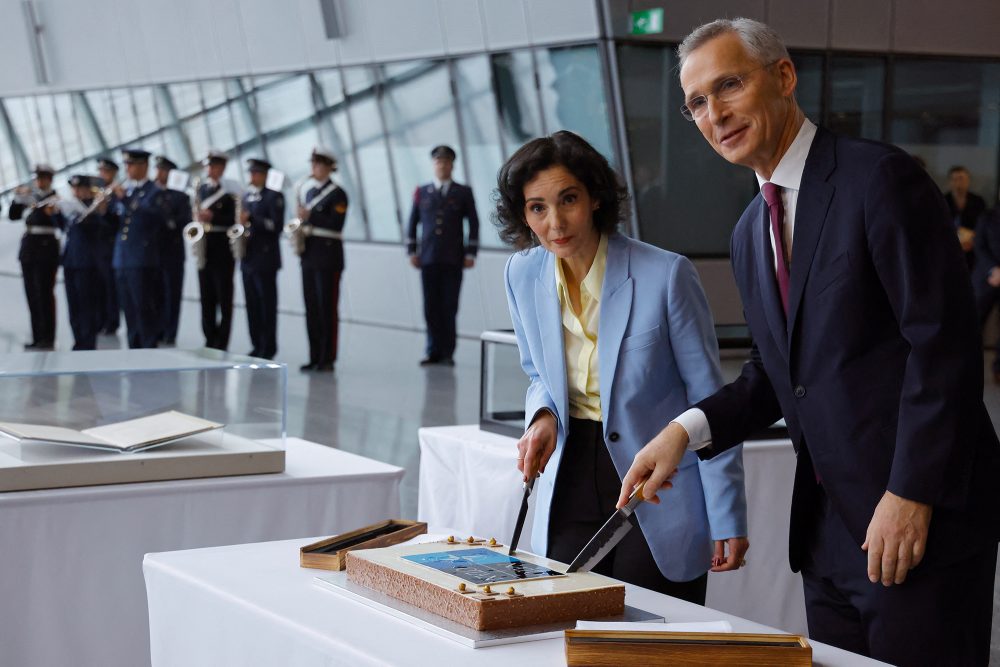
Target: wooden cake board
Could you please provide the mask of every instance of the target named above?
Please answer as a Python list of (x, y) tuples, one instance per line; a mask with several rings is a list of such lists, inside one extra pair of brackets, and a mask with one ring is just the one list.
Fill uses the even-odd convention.
[[(337, 594), (406, 621), (433, 633), (473, 648), (551, 639), (562, 639), (564, 631), (575, 627), (577, 621), (565, 621), (558, 623), (481, 631), (466, 626), (379, 592), (349, 581), (346, 572), (339, 572), (314, 578), (314, 583)], [(596, 619), (580, 619), (616, 622), (640, 622), (663, 623), (665, 619), (649, 612), (625, 605), (625, 612), (619, 616)]]

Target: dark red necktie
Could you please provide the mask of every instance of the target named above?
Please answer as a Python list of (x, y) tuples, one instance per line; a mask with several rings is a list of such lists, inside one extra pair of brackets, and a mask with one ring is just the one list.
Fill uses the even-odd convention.
[(765, 182), (762, 186), (762, 192), (769, 209), (770, 225), (774, 240), (776, 259), (776, 278), (784, 311), (787, 317), (788, 311), (789, 271), (787, 255), (784, 245), (783, 231), (784, 217), (784, 209), (781, 197), (781, 188), (770, 182)]

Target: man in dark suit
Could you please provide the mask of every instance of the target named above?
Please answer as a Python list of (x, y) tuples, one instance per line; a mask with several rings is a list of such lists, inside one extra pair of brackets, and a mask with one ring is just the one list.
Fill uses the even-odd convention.
[[(117, 208), (117, 195), (112, 191), (108, 198), (108, 208), (105, 216), (111, 224), (101, 231), (99, 266), (104, 297), (102, 303), (103, 315), (101, 330), (106, 335), (115, 335), (120, 325), (121, 310), (117, 298), (117, 288), (112, 267), (112, 256), (118, 229)], [(104, 187), (113, 189), (117, 185), (119, 165), (108, 157), (100, 157), (98, 161), (98, 174), (104, 182)]]
[(23, 346), (28, 350), (51, 350), (54, 345), (56, 328), (55, 285), (60, 253), (59, 241), (56, 235), (62, 219), (58, 214), (57, 197), (52, 185), (55, 170), (48, 165), (40, 164), (34, 168), (34, 188), (18, 188), (9, 211), (10, 220), (15, 221), (25, 217), (25, 231), (21, 240), (18, 258), (21, 264), (25, 293), (28, 304), (32, 331), (32, 342)]
[(247, 227), (245, 254), (240, 262), (245, 297), (249, 331), (253, 348), (250, 352), (250, 356), (273, 359), (277, 350), (277, 273), (281, 266), (280, 248), (279, 244), (284, 222), (284, 198), (282, 194), (266, 187), (268, 172), (272, 166), (264, 159), (249, 159), (248, 164), (250, 185), (243, 197), (242, 223)]
[(986, 207), (984, 199), (969, 191), (972, 176), (966, 167), (959, 165), (955, 165), (948, 170), (949, 189), (944, 195), (949, 211), (970, 270), (974, 267), (975, 257), (974, 245), (978, 221), (985, 211)]
[(105, 215), (109, 204), (108, 198), (101, 193), (104, 183), (102, 179), (85, 175), (74, 175), (69, 179), (75, 198), (71, 205), (63, 206), (61, 212), (65, 234), (65, 240), (61, 263), (63, 267), (64, 283), (71, 327), (74, 338), (74, 350), (96, 350), (96, 340), (104, 320), (104, 291), (101, 272), (105, 231), (112, 224)]
[[(979, 217), (975, 239), (975, 262), (973, 266), (972, 278), (981, 328), (985, 326), (996, 305), (1000, 302), (1000, 205)], [(997, 344), (992, 369), (993, 379), (996, 384), (1000, 384), (1000, 344)]]
[(159, 295), (162, 291), (161, 262), (161, 250), (166, 224), (163, 190), (148, 178), (150, 152), (135, 148), (122, 151), (128, 179), (117, 188), (119, 228), (115, 243), (112, 264), (115, 274), (118, 292), (118, 300), (125, 315), (129, 348), (157, 348), (162, 325)]
[[(1000, 513), (994, 485), (1000, 473), (1000, 446), (983, 403), (982, 362), (974, 301), (962, 253), (940, 191), (909, 156), (891, 146), (837, 136), (809, 123), (795, 101), (796, 71), (775, 31), (751, 19), (719, 20), (695, 30), (679, 48), (685, 116), (694, 121), (711, 146), (728, 161), (754, 169), (762, 190), (741, 216), (732, 236), (731, 260), (755, 346), (739, 378), (675, 419), (639, 453), (623, 481), (623, 496), (645, 478), (648, 489), (660, 489), (688, 447), (707, 459), (737, 444), (754, 431), (784, 417), (798, 457), (791, 512), (790, 563), (802, 576), (811, 638), (899, 665), (988, 664)], [(669, 512), (670, 491), (662, 495)]]
[(300, 193), (297, 214), (302, 224), (300, 231), (305, 244), (301, 247), (301, 262), (305, 311), (310, 350), (310, 361), (299, 368), (303, 371), (333, 372), (337, 357), (339, 321), (338, 310), (340, 280), (345, 265), (342, 235), (349, 200), (344, 190), (331, 180), (331, 175), (336, 169), (336, 161), (332, 153), (324, 148), (314, 148), (311, 157), (312, 176), (303, 199)]
[(184, 268), (186, 248), (183, 233), (184, 227), (193, 219), (190, 199), (185, 192), (167, 188), (170, 171), (178, 169), (177, 164), (161, 154), (156, 161), (156, 183), (163, 190), (164, 212), (166, 224), (161, 251), (162, 297), (162, 310), (161, 341), (169, 346), (175, 344), (179, 322), (179, 315), (183, 289)]
[(228, 347), (232, 321), (235, 262), (226, 232), (236, 221), (236, 207), (240, 194), (228, 191), (232, 187), (222, 180), (229, 156), (221, 152), (212, 150), (202, 163), (206, 169), (206, 178), (198, 187), (197, 192), (199, 204), (195, 214), (204, 227), (205, 263), (198, 270), (201, 303), (202, 327), (207, 347), (225, 351)]
[[(415, 190), (413, 205), (408, 222), (407, 249), (412, 265), (421, 270), (427, 338), (425, 358), (421, 360), (420, 365), (442, 364), (454, 366), (453, 357), (456, 344), (456, 322), (463, 269), (473, 268), (478, 248), (478, 218), (471, 188), (453, 181), (452, 174), (456, 153), (450, 147), (442, 145), (434, 148), (431, 153), (435, 175), (434, 182), (420, 186)], [(463, 219), (468, 219), (469, 232), (467, 242), (464, 233)], [(418, 242), (418, 224), (421, 228)]]

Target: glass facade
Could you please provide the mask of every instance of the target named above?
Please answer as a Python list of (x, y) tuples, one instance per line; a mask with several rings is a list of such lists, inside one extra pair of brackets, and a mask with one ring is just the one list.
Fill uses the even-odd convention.
[(481, 246), (501, 248), (490, 218), (496, 174), (505, 157), (530, 138), (568, 128), (587, 138), (615, 164), (620, 162), (613, 143), (608, 86), (603, 73), (601, 51), (596, 43), (480, 54), (451, 58), (332, 68), (313, 71), (0, 99), (0, 196), (6, 198), (17, 185), (28, 182), (33, 163), (50, 162), (57, 170), (56, 186), (62, 188), (71, 172), (96, 173), (96, 158), (107, 154), (120, 163), (120, 148), (135, 145), (166, 156), (194, 174), (200, 171), (199, 160), (213, 147), (231, 154), (226, 177), (246, 183), (245, 159), (262, 156), (286, 175), (285, 194), (293, 202), (294, 186), (309, 175), (309, 154), (318, 143), (327, 146), (338, 156), (338, 179), (350, 197), (345, 238), (401, 244), (415, 187), (432, 179), (431, 148), (447, 143), (458, 151), (455, 178), (472, 186), (481, 220)]
[[(1000, 166), (1000, 63), (956, 58), (907, 58), (896, 56), (792, 51), (798, 74), (797, 100), (809, 119), (844, 135), (890, 142), (923, 159), (930, 174), (944, 190), (949, 167), (960, 163), (972, 172), (972, 189), (993, 205), (997, 202), (998, 170)], [(728, 257), (731, 229), (757, 189), (756, 180), (747, 169), (728, 164), (709, 147), (693, 123), (684, 120), (677, 109), (684, 100), (677, 78), (675, 46), (623, 43), (616, 46), (640, 235), (641, 239), (692, 257)]]

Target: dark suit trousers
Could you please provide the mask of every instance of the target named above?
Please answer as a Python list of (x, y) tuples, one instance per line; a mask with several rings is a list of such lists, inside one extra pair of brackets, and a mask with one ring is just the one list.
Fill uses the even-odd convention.
[(32, 342), (40, 345), (49, 346), (54, 345), (56, 325), (55, 287), (58, 264), (47, 261), (37, 262), (21, 262), (24, 287), (29, 310), (32, 332)]
[(336, 362), (337, 356), (339, 323), (338, 308), (341, 272), (329, 269), (303, 268), (302, 273), (307, 330), (310, 349), (310, 363), (318, 365), (332, 364)]
[[(976, 304), (980, 322), (981, 329), (985, 326), (996, 305), (1000, 302), (1000, 288), (995, 288), (985, 284), (975, 286)], [(994, 345), (995, 355), (993, 366), (993, 371), (1000, 371), (1000, 341)]]
[(125, 315), (129, 348), (156, 348), (160, 334), (161, 316), (159, 308), (159, 299), (150, 297), (157, 295), (161, 285), (161, 273), (159, 268), (138, 268), (134, 269), (119, 269), (115, 271), (118, 293), (118, 300)]
[(103, 304), (104, 314), (102, 321), (102, 330), (109, 333), (116, 332), (120, 325), (121, 310), (117, 293), (117, 286), (114, 271), (111, 264), (111, 254), (109, 250), (107, 257), (103, 256), (99, 258), (100, 266), (100, 273), (104, 294)]
[(199, 283), (201, 299), (202, 327), (207, 347), (225, 351), (228, 347), (232, 323), (234, 281), (234, 262), (221, 262), (217, 264), (208, 263), (199, 273)]
[(867, 577), (867, 555), (852, 538), (821, 487), (817, 494), (815, 531), (802, 572), (810, 638), (902, 667), (924, 665), (939, 667), (987, 665), (989, 661), (994, 579), (997, 557), (997, 547), (971, 552), (966, 559), (957, 563), (928, 568), (923, 564), (910, 571), (904, 584), (887, 587), (871, 583)]
[(276, 332), (278, 295), (276, 282), (277, 270), (257, 270), (242, 268), (242, 276), (250, 336), (253, 347), (251, 355), (272, 360), (277, 350)]
[(453, 357), (456, 344), (456, 322), (462, 278), (462, 267), (458, 265), (442, 264), (430, 264), (421, 269), (424, 303), (424, 312), (427, 329), (426, 356), (432, 359), (449, 359)]
[(73, 350), (96, 350), (96, 339), (104, 320), (105, 313), (102, 309), (104, 301), (104, 287), (99, 268), (68, 268), (64, 267), (64, 285), (66, 293), (70, 323), (74, 338)]
[[(604, 441), (601, 422), (571, 418), (565, 447), (557, 477), (550, 511), (548, 533), (549, 543), (548, 558), (569, 564), (614, 512), (622, 484)], [(674, 582), (664, 577), (655, 562), (642, 531), (636, 525), (623, 539), (592, 571), (698, 604), (704, 605), (707, 585), (707, 573), (688, 582)]]
[(182, 297), (184, 272), (184, 260), (183, 256), (163, 259), (162, 270), (163, 313), (162, 340), (172, 343), (176, 340), (179, 323), (179, 315)]

